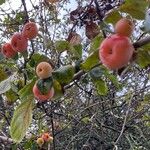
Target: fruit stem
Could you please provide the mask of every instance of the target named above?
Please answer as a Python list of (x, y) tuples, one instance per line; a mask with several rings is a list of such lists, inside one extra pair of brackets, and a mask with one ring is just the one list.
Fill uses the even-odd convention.
[(52, 112), (48, 113), (47, 108), (46, 109), (43, 103), (42, 106), (43, 110), (44, 109), (46, 115), (50, 117), (51, 119), (52, 132), (53, 140), (53, 150), (57, 149), (56, 148), (55, 140), (55, 136), (54, 129), (55, 131), (54, 127), (53, 114), (53, 102), (51, 102), (51, 111)]

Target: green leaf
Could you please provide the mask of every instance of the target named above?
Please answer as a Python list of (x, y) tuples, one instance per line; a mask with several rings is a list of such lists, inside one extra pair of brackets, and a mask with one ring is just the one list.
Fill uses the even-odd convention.
[(50, 78), (44, 79), (39, 79), (36, 83), (37, 87), (42, 94), (47, 94), (52, 87), (53, 83), (53, 81), (51, 77)]
[(36, 80), (36, 78), (34, 78), (31, 82), (23, 87), (19, 92), (20, 99), (24, 99), (23, 100), (27, 98), (29, 95), (33, 95), (33, 94), (32, 90)]
[(150, 102), (150, 92), (144, 95), (144, 101), (149, 102)]
[(31, 97), (33, 96), (29, 97), (18, 106), (15, 111), (11, 122), (10, 131), (11, 138), (12, 138), (14, 142), (18, 143), (21, 142), (25, 135), (27, 131), (32, 120), (32, 113), (33, 101), (33, 97)]
[(147, 67), (150, 63), (150, 51), (146, 51), (142, 49), (139, 49), (138, 52), (136, 62), (138, 63), (141, 68), (143, 68)]
[(74, 56), (74, 58), (79, 59), (81, 59), (82, 55), (82, 45), (80, 44), (77, 45), (71, 46), (70, 45), (71, 49), (70, 50)]
[(5, 96), (7, 97), (7, 102), (8, 104), (12, 104), (18, 99), (18, 95), (11, 89), (10, 90), (6, 92)]
[(43, 61), (49, 61), (50, 59), (46, 56), (42, 54), (36, 53), (32, 56), (32, 57), (30, 61), (29, 62), (30, 66), (33, 67), (34, 67), (39, 63)]
[(118, 77), (114, 75), (109, 73), (109, 74), (106, 75), (107, 78), (119, 89), (123, 88), (122, 87), (121, 82), (120, 84), (117, 78)]
[(55, 92), (54, 95), (53, 99), (55, 99), (60, 98), (63, 94), (63, 90), (61, 84), (56, 80), (54, 80), (53, 83), (53, 87)]
[(99, 80), (102, 76), (104, 74), (103, 70), (99, 67), (97, 67), (93, 68), (90, 72), (90, 75), (93, 80)]
[(107, 78), (119, 89), (121, 88), (121, 84), (119, 82), (117, 78), (118, 77), (110, 73), (106, 67), (100, 66), (99, 67), (95, 67), (89, 72), (90, 76), (92, 79), (92, 80), (96, 81), (102, 78), (102, 77), (106, 77)]
[(14, 19), (17, 21), (15, 22), (22, 23), (23, 23), (25, 16), (25, 12), (18, 12), (20, 13), (16, 13), (16, 15)]
[(55, 71), (53, 73), (53, 78), (57, 80), (60, 84), (68, 84), (71, 80), (72, 82), (73, 77), (75, 73), (75, 68), (71, 65), (66, 65), (68, 66), (63, 66)]
[(1, 6), (4, 2), (5, 4), (5, 0), (0, 0), (0, 4)]
[(126, 0), (124, 4), (121, 6), (119, 10), (126, 13), (130, 14), (133, 18), (140, 19), (141, 19), (141, 20), (145, 18), (145, 12), (147, 5), (148, 7), (148, 2), (144, 1), (132, 0)]
[(99, 95), (106, 95), (108, 92), (108, 88), (106, 84), (106, 82), (101, 79), (98, 80), (94, 82), (96, 88)]
[(90, 70), (91, 68), (98, 64), (99, 64), (100, 60), (99, 62), (99, 57), (98, 52), (100, 51), (97, 50), (91, 54), (81, 65), (81, 69), (85, 70), (86, 71)]
[(105, 18), (105, 20), (107, 23), (111, 23), (114, 24), (123, 17), (121, 15), (118, 11), (119, 10), (115, 10), (113, 11), (112, 11), (108, 14), (107, 15)]
[(6, 79), (7, 77), (8, 76), (4, 70), (3, 66), (0, 66), (0, 82)]
[(56, 41), (55, 43), (55, 47), (58, 52), (62, 52), (69, 49), (70, 47), (70, 46), (69, 42), (64, 40), (59, 40), (61, 41)]
[(101, 41), (102, 43), (103, 38), (101, 34), (97, 35), (94, 39), (92, 39), (90, 46), (90, 52), (94, 52), (99, 48)]
[(121, 84), (121, 82), (120, 84), (117, 78), (118, 77), (110, 73), (108, 69), (107, 68), (102, 66), (102, 68), (101, 68), (103, 71), (103, 75), (107, 78), (119, 89), (122, 87)]
[(94, 84), (96, 88), (99, 95), (106, 95), (108, 91), (108, 88), (105, 81), (103, 80), (102, 79), (103, 74), (104, 76), (104, 72), (103, 68), (97, 67), (94, 68), (89, 72), (90, 76), (91, 77)]
[(89, 117), (86, 117), (82, 118), (81, 122), (82, 121), (86, 124), (90, 122), (90, 118)]
[(36, 141), (35, 141), (31, 139), (30, 140), (25, 142), (23, 146), (25, 150), (38, 150), (39, 149), (37, 144)]
[(11, 83), (11, 88), (15, 93), (19, 93), (17, 92), (22, 89), (24, 85), (24, 81), (22, 80), (13, 80)]
[(0, 94), (2, 94), (9, 90), (10, 90), (11, 86), (11, 81), (13, 81), (16, 74), (14, 72), (14, 74), (5, 80), (0, 83)]

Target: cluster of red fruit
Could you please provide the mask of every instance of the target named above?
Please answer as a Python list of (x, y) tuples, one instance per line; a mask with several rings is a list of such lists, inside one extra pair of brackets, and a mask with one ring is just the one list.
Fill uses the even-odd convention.
[(36, 73), (39, 78), (39, 80), (37, 80), (33, 88), (33, 93), (35, 98), (36, 98), (41, 102), (49, 100), (54, 96), (54, 88), (52, 86), (52, 70), (53, 70), (51, 66), (48, 62), (41, 62), (37, 65), (36, 69)]
[(134, 29), (134, 25), (132, 21), (128, 19), (124, 18), (122, 18), (116, 23), (115, 28), (115, 34), (112, 35), (103, 40), (103, 41), (100, 46), (99, 50), (99, 54), (100, 60), (103, 64), (104, 65), (108, 68), (112, 70), (120, 69), (121, 68), (127, 65), (130, 60), (131, 60), (134, 50), (134, 48), (129, 38), (131, 35)]
[(14, 33), (12, 37), (11, 38), (10, 42), (4, 43), (2, 46), (2, 51), (1, 51), (4, 56), (4, 57), (9, 58), (14, 58), (19, 51), (20, 53), (26, 51), (27, 49), (28, 44), (28, 40), (32, 40), (34, 38), (38, 35), (38, 29), (36, 23), (32, 22), (29, 22), (25, 24), (21, 33), (18, 32)]
[(37, 139), (37, 143), (41, 148), (42, 146), (45, 142), (52, 142), (53, 141), (53, 137), (48, 133), (44, 133), (41, 135), (42, 136)]

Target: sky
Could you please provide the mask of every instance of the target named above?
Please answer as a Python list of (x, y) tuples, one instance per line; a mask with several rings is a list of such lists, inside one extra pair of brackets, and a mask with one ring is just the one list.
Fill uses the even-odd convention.
[[(0, 6), (2, 8), (7, 10), (10, 6), (13, 8), (14, 9), (16, 9), (21, 6), (21, 2), (22, 4), (21, 0), (9, 0), (9, 2), (12, 4), (8, 5), (10, 4), (7, 2), (7, 0), (6, 1), (3, 5)], [(67, 9), (71, 9), (72, 10), (76, 8), (77, 4), (75, 0), (71, 0), (71, 3), (68, 3), (66, 6)], [(32, 6), (30, 1), (32, 0), (30, 0), (25, 0), (28, 10), (32, 9)], [(43, 1), (41, 0), (33, 0), (32, 1), (34, 5), (38, 5), (39, 1)]]
[[(0, 6), (4, 9), (6, 9), (11, 5), (13, 9), (17, 9), (19, 6), (20, 8), (21, 2), (22, 4), (21, 0), (10, 0), (8, 1), (12, 4), (8, 5), (10, 4), (6, 1), (3, 5)], [(30, 0), (26, 0), (26, 3), (29, 9), (33, 8), (32, 7), (31, 2), (30, 4)], [(38, 4), (39, 0), (32, 0), (34, 4)]]
[[(21, 7), (19, 6), (22, 6), (21, 9), (24, 10), (24, 8), (22, 4), (22, 0), (6, 0), (6, 2), (4, 4), (0, 5), (0, 8), (3, 8), (2, 9), (2, 10), (0, 9), (0, 18), (2, 18), (3, 21), (3, 19), (5, 14), (3, 10), (6, 10), (7, 10), (7, 14), (9, 12), (8, 9), (10, 9), (10, 13), (13, 10), (19, 10), (17, 9)], [(40, 3), (44, 1), (45, 0), (25, 0), (28, 12), (29, 11), (33, 9), (32, 7), (33, 7), (32, 4), (33, 4), (34, 6), (38, 6), (39, 4)], [(65, 5), (63, 5), (65, 9), (66, 9), (71, 11), (76, 9), (77, 8), (77, 4), (76, 0), (70, 0), (70, 3), (67, 3), (65, 7)], [(61, 19), (65, 16), (67, 12), (62, 9), (60, 11), (59, 9), (58, 18)], [(59, 3), (56, 3), (56, 7), (57, 5)], [(32, 3), (31, 5), (31, 1)]]

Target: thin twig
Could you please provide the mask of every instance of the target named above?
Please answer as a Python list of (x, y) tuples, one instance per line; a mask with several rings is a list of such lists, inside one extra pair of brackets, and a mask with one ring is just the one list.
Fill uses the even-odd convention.
[[(103, 22), (103, 15), (101, 13), (101, 9), (100, 8), (97, 0), (94, 0), (94, 4), (95, 3), (98, 16), (98, 17), (100, 21), (100, 23)], [(104, 30), (102, 28), (103, 37), (106, 38), (106, 35)]]
[(29, 21), (29, 17), (26, 5), (25, 0), (21, 0), (24, 7), (26, 19), (25, 18), (25, 23)]
[(51, 112), (50, 116), (51, 120), (52, 131), (53, 141), (53, 150), (57, 149), (56, 148), (56, 147), (55, 144), (56, 146), (55, 141), (55, 131), (54, 127), (53, 114), (53, 107), (52, 109), (53, 106), (51, 104)]
[(147, 37), (138, 41), (134, 43), (133, 44), (134, 48), (136, 49), (145, 45), (149, 43), (150, 43), (150, 36)]
[[(132, 94), (131, 98), (130, 99), (128, 104), (128, 108), (126, 112), (126, 113), (122, 127), (121, 131), (117, 139), (114, 144), (114, 146), (117, 145), (117, 144), (121, 138), (125, 129), (126, 121), (127, 123), (127, 118), (129, 113), (132, 100), (132, 99), (134, 95)], [(113, 149), (115, 150), (115, 148)]]

